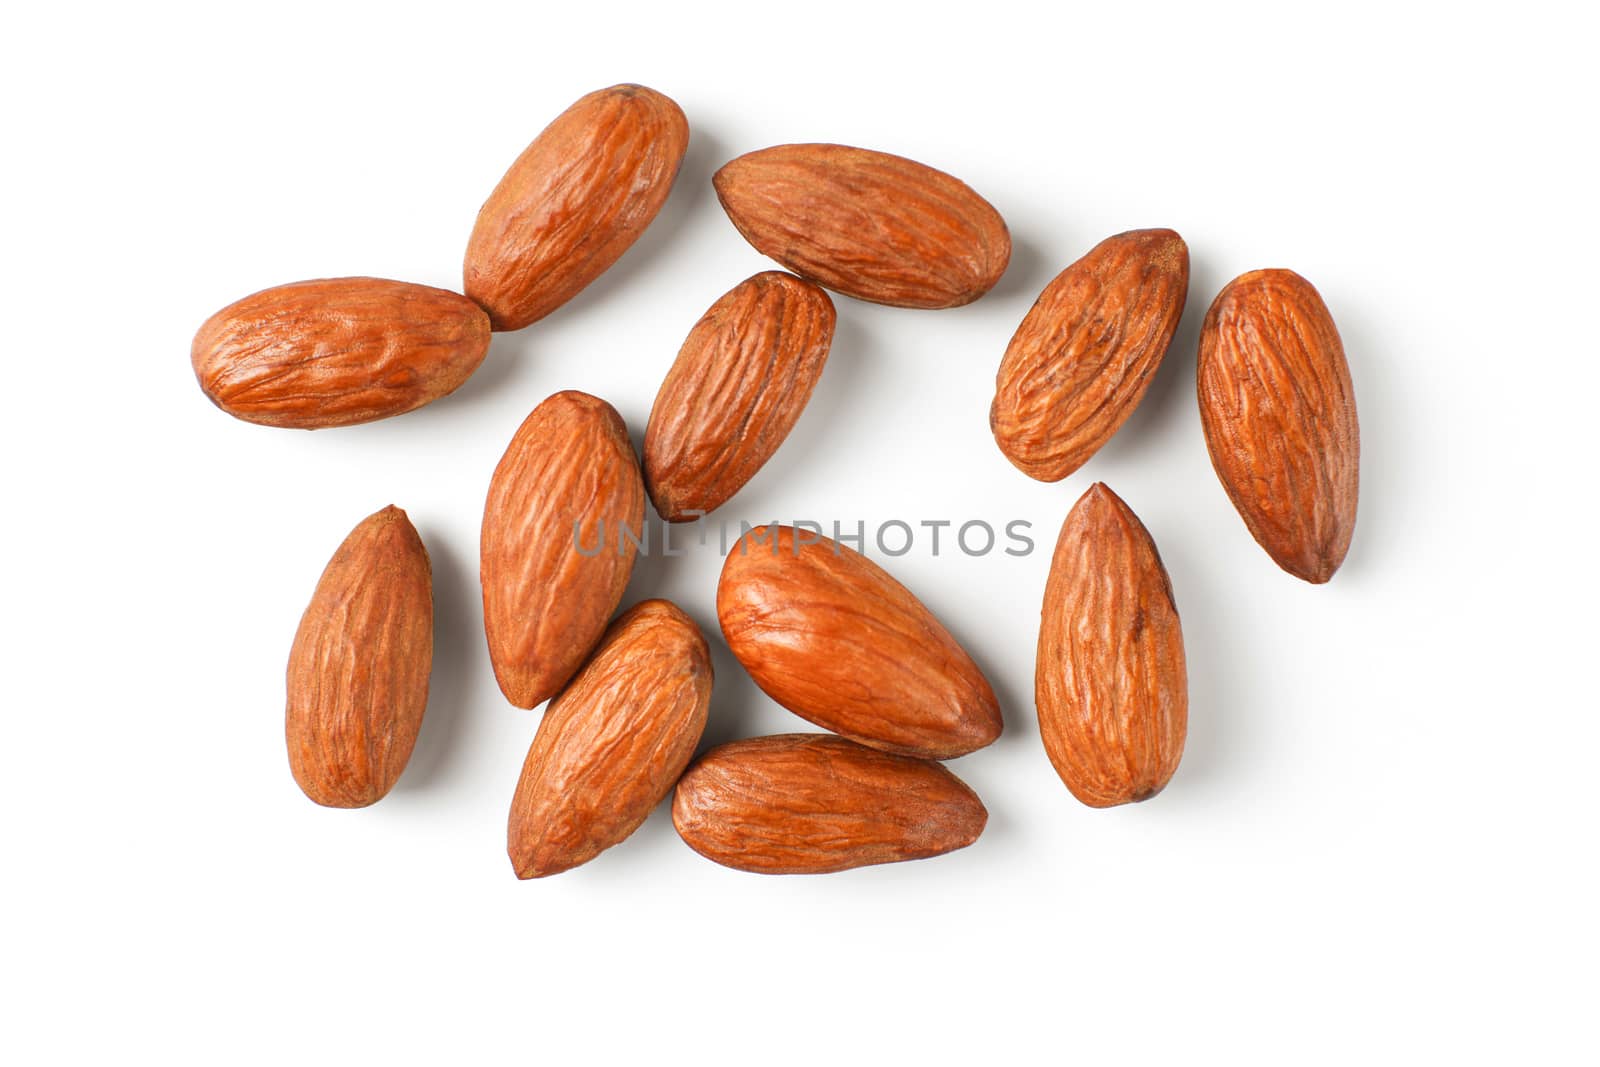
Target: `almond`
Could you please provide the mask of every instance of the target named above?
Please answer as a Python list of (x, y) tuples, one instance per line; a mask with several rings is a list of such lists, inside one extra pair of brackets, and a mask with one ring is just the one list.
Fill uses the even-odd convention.
[(916, 597), (875, 563), (834, 540), (789, 526), (774, 525), (755, 528), (728, 554), (716, 593), (718, 620), (729, 647), (763, 691), (787, 709), (824, 728), (885, 751), (935, 759), (954, 758), (992, 743), (1002, 731), (1001, 712), (991, 687), (969, 655)]
[(489, 320), (480, 308), (462, 295), (426, 286), (375, 278), (357, 277), (297, 282), (265, 290), (239, 300), (211, 316), (198, 331), (191, 350), (193, 368), (203, 392), (217, 407), (241, 420), (278, 427), (313, 429), (364, 423), (413, 410), (458, 388), (482, 362), (490, 340)]
[(287, 675), (286, 738), (291, 771), (303, 792), (317, 804), (354, 809), (375, 803), (389, 792), (406, 765), (418, 735), (427, 701), (433, 646), (433, 609), (430, 561), (423, 544), (403, 511), (390, 505), (361, 522), (340, 546), (325, 569), (299, 625), (289, 657)]
[(488, 312), (495, 330), (517, 330), (544, 317), (576, 295), (619, 259), (651, 222), (665, 203), (686, 151), (690, 132), (683, 112), (673, 100), (644, 86), (625, 84), (587, 94), (555, 119), (518, 157), (482, 206), (469, 240), (464, 263), (464, 291)]
[(1096, 483), (1081, 497), (1062, 524), (1044, 595), (1036, 665), (1036, 702), (1039, 725), (1047, 755), (1070, 791), (1085, 804), (1099, 808), (1148, 799), (1166, 786), (1180, 761), (1187, 732), (1187, 682), (1181, 630), (1168, 576), (1149, 533), (1128, 506), (1103, 484)]
[(726, 867), (766, 874), (828, 873), (862, 866), (923, 858), (963, 848), (978, 839), (988, 815), (976, 793), (939, 763), (880, 752), (839, 737), (820, 734), (789, 734), (738, 741), (712, 749), (677, 784), (672, 811), (674, 825), (685, 842), (698, 853)]
[(1057, 482), (1077, 470), (1114, 435), (1140, 402), (1160, 365), (1182, 316), (1188, 285), (1188, 252), (1182, 237), (1169, 229), (1134, 230), (1108, 238), (1067, 268), (1046, 287), (1013, 336), (1000, 366), (990, 418), (992, 432), (1003, 453), (1019, 470), (1040, 481)]
[(1231, 281), (1215, 299), (1202, 325), (1198, 366), (1198, 395), (1203, 428), (1215, 472), (1255, 539), (1284, 570), (1311, 583), (1326, 583), (1347, 556), (1356, 518), (1359, 474), (1359, 432), (1353, 387), (1340, 338), (1327, 307), (1311, 284), (1290, 270), (1271, 269), (1250, 272)]
[(909, 308), (947, 308), (971, 303), (990, 290), (1004, 273), (1012, 251), (1009, 234), (1000, 213), (964, 183), (926, 165), (882, 152), (831, 144), (792, 144), (768, 148), (735, 158), (713, 176), (716, 192), (733, 225), (759, 251), (804, 278), (858, 299)]
[(643, 447), (645, 484), (658, 512), (669, 521), (683, 521), (711, 512), (735, 495), (776, 451), (799, 418), (826, 363), (835, 323), (833, 303), (821, 288), (782, 272), (768, 271), (748, 279), (716, 301), (692, 329), (660, 389), (651, 412)]
[(529, 709), (548, 699), (568, 681), (600, 639), (621, 598), (632, 569), (643, 521), (644, 491), (637, 459), (621, 416), (605, 401), (577, 391), (564, 391), (547, 398), (523, 421), (494, 472), (486, 502), (480, 539), (480, 565), (486, 637), (496, 678), (508, 701)]
[(713, 676), (707, 644), (694, 623), (671, 602), (655, 599), (637, 604), (614, 622), (587, 663), (549, 705), (530, 748), (511, 807), (507, 850), (519, 879), (543, 877), (572, 869), (627, 838), (672, 789), (691, 759), (705, 726)]

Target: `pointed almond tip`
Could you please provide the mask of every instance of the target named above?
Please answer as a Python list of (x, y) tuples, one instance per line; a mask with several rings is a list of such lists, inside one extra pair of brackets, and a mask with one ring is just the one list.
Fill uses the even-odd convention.
[(1119, 507), (1125, 506), (1120, 497), (1103, 482), (1096, 481), (1080, 497), (1076, 507), (1092, 508)]

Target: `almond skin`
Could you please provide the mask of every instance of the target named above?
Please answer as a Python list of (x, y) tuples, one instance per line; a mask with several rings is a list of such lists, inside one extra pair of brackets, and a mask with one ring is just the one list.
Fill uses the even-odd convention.
[(1046, 287), (1013, 336), (999, 369), (989, 423), (1000, 449), (1019, 470), (1040, 481), (1057, 482), (1077, 470), (1114, 435), (1140, 402), (1162, 361), (1182, 315), (1188, 286), (1189, 262), (1186, 244), (1174, 230), (1135, 230), (1108, 238), (1066, 269)]
[(1356, 519), (1359, 475), (1359, 434), (1354, 391), (1340, 338), (1329, 311), (1312, 284), (1290, 270), (1271, 269), (1250, 272), (1231, 281), (1214, 300), (1202, 326), (1198, 365), (1198, 395), (1203, 428), (1215, 472), (1255, 539), (1285, 571), (1314, 584), (1327, 583), (1347, 555)]
[(1168, 783), (1179, 763), (1187, 736), (1187, 678), (1180, 623), (1166, 571), (1149, 533), (1128, 506), (1103, 484), (1096, 483), (1076, 503), (1061, 528), (1046, 586), (1037, 654), (1035, 696), (1041, 735), (1049, 759), (1073, 795), (1092, 808), (1150, 799)]
[(555, 119), (519, 156), (481, 208), (468, 244), (464, 265), (464, 291), (488, 312), (495, 331), (517, 330), (545, 317), (596, 279), (635, 242), (665, 203), (687, 148), (689, 129), (683, 112), (673, 100), (644, 86), (625, 84), (587, 94)]
[(459, 294), (421, 285), (375, 278), (357, 277), (297, 282), (257, 292), (217, 312), (202, 325), (193, 342), (190, 358), (203, 393), (222, 410), (244, 421), (279, 427), (313, 429), (364, 423), (410, 411), (457, 389), (483, 361), (490, 340), (489, 319), (479, 307)]
[(968, 846), (980, 836), (988, 815), (976, 793), (939, 763), (890, 754), (825, 734), (789, 734), (738, 741), (711, 749), (678, 783), (671, 812), (680, 837), (699, 854), (727, 867), (763, 874), (814, 874), (933, 856)]
[(804, 278), (857, 299), (907, 308), (948, 308), (970, 303), (989, 291), (1006, 271), (1012, 245), (1003, 219), (991, 205), (961, 181), (923, 164), (885, 153), (834, 144), (792, 144), (768, 148), (733, 159), (713, 176), (717, 195), (734, 226), (759, 251)]
[(433, 609), (430, 562), (423, 544), (403, 511), (391, 505), (365, 519), (345, 539), (325, 569), (299, 625), (290, 654), (287, 671), (286, 739), (291, 770), (302, 791), (317, 804), (354, 809), (373, 804), (388, 793), (405, 767), (418, 735), (427, 701), (433, 646)]
[(636, 535), (643, 529), (644, 490), (636, 456), (621, 417), (607, 402), (575, 390), (551, 395), (528, 416), (514, 436), (493, 475), (485, 507), (480, 542), (480, 566), (486, 635), (492, 664), (502, 692), (516, 707), (531, 708), (548, 699), (564, 686), (598, 642), (617, 607), (632, 570), (637, 545), (622, 533), (623, 524)]
[(951, 759), (993, 743), (1002, 731), (1002, 715), (992, 689), (975, 663), (930, 611), (907, 589), (866, 557), (826, 537), (784, 525), (756, 527), (727, 555), (717, 593), (717, 617), (729, 647), (762, 690), (787, 709), (824, 728), (888, 752), (934, 759)]
[(671, 602), (657, 599), (640, 602), (615, 621), (588, 662), (548, 707), (529, 750), (511, 807), (507, 851), (519, 879), (538, 878), (570, 870), (629, 837), (672, 789), (691, 759), (705, 727), (713, 679), (707, 644), (694, 623)]
[(829, 352), (836, 318), (832, 302), (821, 288), (783, 272), (769, 271), (752, 276), (719, 299), (694, 326), (658, 392), (649, 420), (643, 448), (645, 484), (658, 512), (668, 521), (685, 521), (714, 510), (737, 493), (777, 450), (799, 418), (823, 370)]

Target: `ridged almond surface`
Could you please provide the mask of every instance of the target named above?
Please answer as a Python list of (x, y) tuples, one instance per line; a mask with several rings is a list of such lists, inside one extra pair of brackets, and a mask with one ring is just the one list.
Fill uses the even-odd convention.
[(515, 434), (494, 473), (486, 501), (480, 540), (480, 567), (486, 635), (493, 669), (504, 695), (517, 707), (532, 708), (555, 694), (569, 680), (600, 639), (621, 598), (633, 566), (637, 547), (622, 528), (640, 534), (645, 496), (637, 459), (622, 419), (607, 402), (579, 391), (555, 393), (534, 409)]
[(345, 539), (326, 567), (297, 629), (287, 668), (286, 739), (291, 770), (303, 793), (320, 805), (345, 808), (369, 806), (388, 793), (404, 769), (414, 747), (427, 703), (433, 644), (433, 609), (430, 561), (423, 544), (403, 511), (391, 505), (367, 518)]
[(1115, 434), (1140, 402), (1163, 359), (1181, 317), (1188, 288), (1188, 250), (1180, 235), (1168, 229), (1135, 230), (1108, 238), (1057, 276), (1044, 290), (1010, 341), (999, 369), (990, 418), (992, 431), (1002, 452), (1019, 470), (1040, 481), (1055, 482), (1076, 471)]
[(1181, 759), (1187, 726), (1187, 678), (1180, 623), (1166, 571), (1149, 533), (1128, 506), (1103, 484), (1096, 483), (1079, 499), (1062, 526), (1051, 565), (1043, 603), (1036, 666), (1036, 706), (1046, 754), (1071, 792), (1086, 805), (1104, 807), (1148, 799), (1166, 786)]
[(947, 308), (971, 303), (991, 289), (1005, 272), (1012, 246), (1003, 218), (986, 200), (956, 178), (917, 162), (881, 152), (833, 144), (789, 144), (749, 153), (724, 165), (713, 178), (717, 195), (734, 225), (756, 249), (802, 277), (849, 296), (878, 303), (911, 308)]
[(577, 294), (617, 261), (652, 221), (665, 203), (687, 148), (689, 131), (683, 112), (673, 100), (644, 86), (625, 84), (587, 94), (555, 119), (520, 155), (482, 206), (469, 240), (464, 263), (464, 291), (488, 312), (495, 330), (516, 330), (542, 318)]
[(692, 758), (705, 726), (713, 678), (707, 644), (693, 622), (672, 603), (660, 599), (641, 602), (616, 619), (585, 666), (550, 703), (528, 753), (512, 804), (508, 829), (508, 852), (519, 879), (543, 877), (574, 868), (628, 837), (671, 790)]
[(754, 275), (717, 300), (692, 329), (658, 393), (651, 412), (643, 448), (645, 483), (658, 512), (669, 521), (684, 521), (715, 510), (743, 487), (776, 451), (799, 418), (825, 365), (837, 317), (830, 299), (821, 288), (783, 272), (771, 271)]
[(979, 838), (988, 816), (979, 798), (966, 784), (938, 763), (878, 751), (842, 738), (821, 734), (790, 734), (749, 739), (719, 746), (702, 757), (677, 784), (672, 810), (674, 824), (682, 839), (699, 854), (731, 868), (766, 874), (827, 873), (869, 865), (924, 858), (963, 848)]
[(1326, 305), (1310, 283), (1290, 270), (1273, 269), (1250, 272), (1231, 281), (1215, 299), (1202, 326), (1198, 366), (1198, 395), (1203, 428), (1213, 465), (1224, 487), (1255, 539), (1284, 570), (1313, 584), (1328, 581), (1346, 557), (1356, 520), (1359, 474), (1359, 433), (1354, 392), (1340, 337)]
[(764, 692), (789, 710), (824, 728), (885, 751), (933, 759), (951, 759), (991, 744), (1002, 732), (1002, 716), (993, 690), (973, 660), (936, 618), (909, 590), (864, 556), (828, 538), (784, 525), (757, 527), (729, 551), (716, 592), (719, 624), (731, 650)]
[(305, 281), (274, 287), (243, 298), (211, 316), (198, 331), (191, 348), (192, 365), (202, 390), (220, 409), (244, 421), (279, 427), (313, 429), (364, 423), (413, 410), (458, 388), (482, 362), (490, 341), (489, 319), (476, 304), (459, 294), (422, 285), (376, 278), (357, 277)]

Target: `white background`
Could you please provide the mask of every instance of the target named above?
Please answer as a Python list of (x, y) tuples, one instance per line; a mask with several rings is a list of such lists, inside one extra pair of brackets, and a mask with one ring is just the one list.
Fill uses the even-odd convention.
[[(1595, 970), (1594, 418), (1596, 237), (1592, 28), (1537, 3), (1487, 18), (1457, 6), (907, 5), (900, 10), (794, 2), (699, 10), (677, 5), (386, 5), (358, 14), (329, 3), (13, 11), (0, 49), (9, 160), (4, 169), (6, 560), (4, 1055), (9, 1062), (539, 1062), (1001, 1062), (1594, 1061)], [(655, 389), (691, 324), (716, 296), (768, 263), (741, 240), (714, 202), (710, 173), (741, 151), (803, 139), (844, 141), (901, 153), (956, 173), (999, 207), (1017, 241), (1011, 270), (991, 296), (961, 311), (905, 312), (838, 298), (839, 330), (822, 384), (781, 452), (723, 514), (729, 519), (1030, 520), (1040, 548), (1026, 559), (915, 550), (888, 564), (965, 642), (1001, 694), (1008, 728), (997, 745), (952, 764), (992, 813), (981, 841), (945, 858), (816, 878), (768, 878), (720, 869), (682, 845), (663, 806), (632, 838), (583, 869), (519, 884), (503, 852), (506, 808), (538, 716), (502, 701), (486, 660), (475, 576), (479, 513), (492, 467), (521, 417), (551, 391), (576, 387), (607, 397), (640, 436)], [(398, 420), (308, 434), (236, 423), (204, 401), (188, 365), (191, 334), (210, 312), (255, 289), (308, 277), (369, 273), (454, 288), (475, 210), (518, 150), (578, 95), (622, 80), (647, 83), (680, 101), (694, 130), (686, 165), (661, 217), (615, 269), (540, 325), (495, 339), (483, 369), (453, 396)], [(1357, 389), (1363, 440), (1360, 515), (1350, 558), (1326, 588), (1290, 579), (1252, 542), (1209, 468), (1193, 394), (1197, 322), (1225, 280), (1258, 266), (1291, 266), (1318, 285), (1341, 327)], [(1091, 482), (1104, 479), (1140, 514), (1161, 547), (1182, 612), (1191, 674), (1189, 749), (1169, 789), (1148, 804), (1095, 812), (1072, 800), (1042, 754), (1030, 699), (1038, 604), (1057, 525)], [(433, 554), (438, 630), (430, 707), (415, 756), (395, 792), (371, 810), (324, 811), (296, 791), (282, 744), (283, 667), (294, 627), (328, 556), (357, 520), (391, 501), (407, 509)], [(1111, 444), (1064, 484), (1032, 483), (1001, 458), (985, 421), (1000, 352), (1041, 286), (1105, 235), (1146, 225), (1176, 227), (1193, 253), (1189, 310), (1149, 397)], [(718, 641), (709, 742), (806, 726), (760, 694)], [(627, 597), (671, 596), (714, 636), (715, 551), (641, 563)]]

